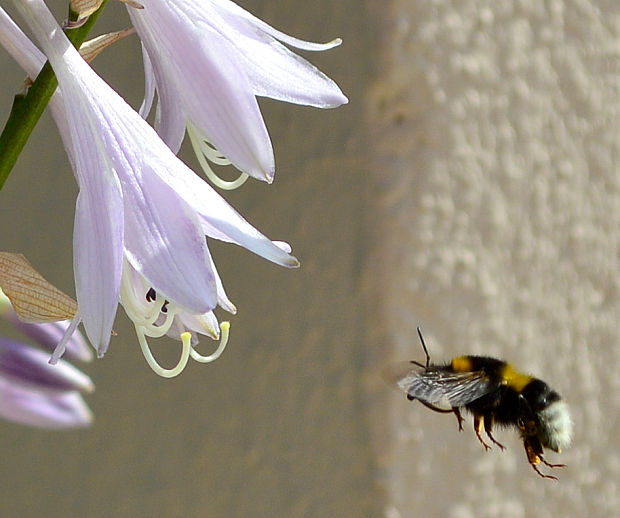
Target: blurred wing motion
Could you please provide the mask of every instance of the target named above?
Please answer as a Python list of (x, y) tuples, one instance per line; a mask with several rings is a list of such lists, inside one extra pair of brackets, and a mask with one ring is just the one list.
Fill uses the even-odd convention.
[(407, 395), (408, 399), (417, 399), (425, 403), (442, 407), (460, 407), (472, 402), (494, 390), (498, 386), (491, 382), (486, 374), (481, 371), (459, 372), (452, 372), (443, 367), (438, 366), (420, 367), (414, 367), (411, 362), (401, 363), (388, 367), (383, 374), (385, 379), (390, 383), (396, 383)]

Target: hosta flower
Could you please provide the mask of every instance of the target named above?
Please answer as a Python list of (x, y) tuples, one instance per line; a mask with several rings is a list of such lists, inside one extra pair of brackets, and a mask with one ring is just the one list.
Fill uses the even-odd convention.
[(87, 376), (63, 360), (54, 366), (48, 365), (49, 354), (21, 343), (0, 338), (0, 418), (31, 426), (49, 428), (70, 428), (86, 426), (92, 422), (92, 415), (80, 393), (92, 392), (94, 386)]
[(314, 51), (326, 50), (340, 44), (340, 40), (319, 44), (302, 41), (278, 31), (229, 0), (148, 0), (142, 9), (128, 8), (131, 19), (142, 42), (147, 80), (147, 95), (141, 113), (149, 112), (155, 83), (159, 99), (156, 126), (163, 139), (175, 153), (179, 149), (187, 126), (200, 159), (202, 154), (219, 162), (227, 159), (240, 170), (256, 178), (272, 182), (275, 168), (272, 146), (255, 96), (263, 96), (283, 101), (323, 108), (336, 107), (348, 101), (336, 84), (311, 64), (286, 48), (280, 41), (299, 49)]
[[(95, 388), (90, 378), (64, 360), (53, 366), (48, 363), (49, 353), (38, 350), (19, 342), (0, 338), (0, 418), (31, 426), (49, 428), (71, 428), (87, 426), (92, 422), (92, 415), (81, 394), (91, 393)], [(60, 328), (57, 323), (28, 324), (18, 320), (9, 301), (0, 290), (0, 315), (36, 341), (40, 346), (49, 347), (54, 339), (54, 345), (59, 341), (66, 323)], [(92, 359), (92, 354), (78, 330), (72, 337), (66, 349), (76, 358), (86, 360)]]
[(53, 112), (69, 154), (80, 189), (76, 206), (74, 237), (74, 266), (78, 311), (74, 326), (81, 320), (91, 342), (101, 357), (107, 349), (120, 294), (121, 280), (130, 270), (122, 265), (126, 262), (159, 297), (173, 314), (204, 315), (218, 304), (218, 281), (204, 235), (240, 245), (278, 264), (291, 267), (298, 264), (287, 245), (270, 241), (247, 222), (208, 185), (183, 164), (162, 141), (148, 124), (86, 64), (66, 38), (42, 0), (16, 0), (17, 7), (21, 10), (41, 44), (55, 71), (64, 103), (55, 107)]

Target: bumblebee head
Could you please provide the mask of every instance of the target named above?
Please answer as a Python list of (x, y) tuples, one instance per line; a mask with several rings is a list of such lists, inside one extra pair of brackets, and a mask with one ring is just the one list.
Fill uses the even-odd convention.
[(573, 425), (567, 405), (556, 392), (541, 380), (535, 379), (525, 387), (522, 394), (528, 402), (536, 418), (537, 424), (537, 435), (543, 447), (559, 452), (570, 445)]

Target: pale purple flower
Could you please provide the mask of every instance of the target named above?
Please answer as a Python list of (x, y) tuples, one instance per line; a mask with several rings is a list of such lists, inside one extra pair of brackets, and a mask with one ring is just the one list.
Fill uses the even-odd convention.
[[(34, 427), (54, 429), (62, 429), (84, 427), (92, 423), (92, 414), (80, 394), (76, 392), (48, 393), (29, 390), (5, 380), (0, 375), (0, 417), (7, 420)], [(55, 367), (47, 365), (50, 369)]]
[[(48, 363), (49, 353), (38, 350), (19, 342), (0, 338), (0, 418), (30, 426), (56, 429), (88, 426), (92, 421), (92, 415), (81, 394), (86, 394), (94, 391), (94, 386), (89, 377), (62, 359), (54, 367)], [(38, 333), (44, 337), (46, 329), (50, 329), (53, 335), (56, 331), (54, 324), (39, 324)], [(78, 331), (75, 336), (81, 336)]]
[(336, 84), (311, 64), (286, 48), (280, 41), (299, 49), (314, 51), (327, 50), (342, 43), (339, 39), (325, 44), (311, 43), (294, 38), (278, 31), (229, 0), (150, 0), (143, 3), (144, 9), (128, 8), (131, 19), (142, 42), (147, 84), (147, 94), (141, 111), (144, 116), (150, 109), (155, 85), (159, 98), (156, 126), (164, 141), (177, 153), (187, 128), (203, 167), (208, 167), (202, 155), (221, 163), (227, 159), (240, 170), (256, 178), (270, 182), (274, 179), (275, 164), (271, 142), (261, 114), (256, 97), (263, 96), (287, 102), (324, 108), (340, 106), (348, 101)]
[(8, 340), (0, 337), (0, 377), (14, 385), (18, 385), (22, 388), (53, 393), (75, 391), (85, 393), (91, 393), (95, 388), (89, 377), (67, 362), (62, 360), (56, 365), (52, 366), (48, 363), (49, 357), (48, 353), (33, 348), (21, 343)]
[[(280, 265), (292, 267), (299, 265), (286, 245), (269, 240), (248, 223), (211, 188), (177, 158), (143, 119), (86, 64), (66, 38), (42, 0), (15, 0), (16, 6), (24, 15), (41, 44), (56, 73), (60, 87), (55, 97), (62, 98), (64, 105), (53, 99), (52, 110), (69, 154), (80, 189), (76, 206), (74, 237), (74, 266), (78, 312), (74, 327), (81, 321), (92, 344), (102, 357), (108, 347), (123, 275), (130, 275), (128, 265), (160, 296), (161, 303), (174, 314), (204, 315), (218, 304), (218, 280), (206, 243), (205, 235), (242, 246)], [(15, 33), (3, 23), (1, 30), (16, 38)], [(21, 34), (17, 50), (26, 45)], [(32, 52), (21, 52), (20, 61)]]

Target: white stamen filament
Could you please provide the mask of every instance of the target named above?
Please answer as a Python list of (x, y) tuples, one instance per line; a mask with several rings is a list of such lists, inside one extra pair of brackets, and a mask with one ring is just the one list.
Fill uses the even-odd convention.
[(136, 325), (136, 327), (140, 327), (142, 332), (147, 336), (153, 338), (159, 338), (165, 335), (168, 331), (173, 323), (174, 317), (176, 313), (169, 310), (165, 315), (165, 319), (162, 323), (155, 325), (155, 322), (151, 325)]
[(81, 321), (81, 318), (78, 311), (68, 327), (65, 332), (60, 342), (56, 346), (53, 352), (49, 361), (49, 364), (56, 365), (66, 350), (66, 345), (73, 334), (77, 328)]
[(188, 121), (187, 130), (193, 149), (201, 167), (210, 181), (216, 186), (225, 190), (233, 190), (238, 188), (246, 182), (249, 176), (245, 173), (241, 171), (238, 178), (232, 181), (227, 181), (219, 177), (210, 166), (209, 161), (218, 165), (231, 165), (231, 162), (216, 149), (209, 144), (200, 134), (198, 130)]
[[(225, 321), (220, 324), (221, 335), (219, 345), (211, 355), (203, 356), (192, 348), (192, 333), (185, 331), (174, 317), (183, 312), (182, 308), (168, 301), (149, 286), (143, 278), (132, 278), (132, 269), (126, 262), (121, 279), (120, 297), (121, 302), (128, 316), (133, 322), (140, 347), (147, 363), (156, 374), (165, 378), (175, 377), (183, 371), (191, 357), (201, 363), (208, 363), (216, 360), (223, 352), (228, 342), (230, 323)], [(179, 332), (182, 343), (181, 355), (176, 365), (169, 369), (162, 367), (153, 355), (147, 342), (147, 338), (159, 338), (167, 334), (176, 320), (179, 327)], [(208, 321), (199, 315), (199, 319), (205, 326)]]
[(186, 366), (190, 356), (196, 361), (203, 363), (208, 363), (216, 360), (222, 353), (226, 347), (228, 342), (230, 323), (226, 321), (220, 324), (221, 334), (221, 340), (215, 352), (207, 356), (200, 355), (191, 345), (192, 336), (190, 332), (185, 332), (181, 333), (182, 349), (180, 358), (176, 366), (170, 369), (167, 369), (161, 366), (154, 357), (147, 343), (145, 334), (143, 332), (144, 328), (140, 328), (136, 325), (136, 330), (141, 349), (148, 364), (155, 373), (164, 378), (171, 378), (180, 374)]
[(230, 323), (227, 321), (225, 321), (220, 324), (221, 336), (220, 342), (216, 350), (211, 355), (205, 356), (200, 355), (194, 348), (190, 348), (190, 356), (196, 361), (203, 363), (209, 363), (218, 359), (225, 349), (228, 342), (229, 334)]
[(187, 364), (190, 354), (191, 348), (191, 333), (185, 332), (181, 334), (182, 346), (181, 356), (176, 366), (170, 369), (167, 369), (161, 366), (154, 357), (149, 347), (142, 327), (136, 325), (136, 331), (142, 352), (148, 364), (155, 373), (164, 378), (171, 378), (176, 376), (182, 372)]

